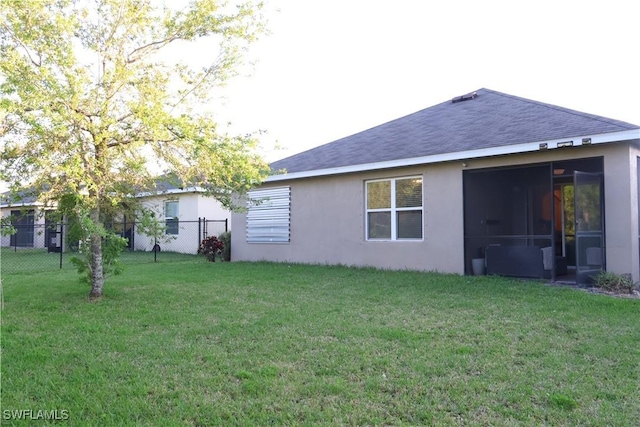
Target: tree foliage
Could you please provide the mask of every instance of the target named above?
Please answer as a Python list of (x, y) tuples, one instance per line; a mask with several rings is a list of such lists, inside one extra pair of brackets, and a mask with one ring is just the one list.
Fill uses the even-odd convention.
[[(232, 5), (213, 0), (198, 0), (174, 9), (152, 0), (0, 0), (0, 105), (1, 179), (8, 182), (14, 192), (29, 188), (45, 205), (53, 206), (65, 195), (74, 195), (76, 214), (85, 216), (93, 226), (84, 227), (86, 244), (91, 248), (86, 264), (92, 286), (91, 297), (101, 297), (103, 280), (102, 243), (106, 238), (103, 221), (126, 208), (135, 211), (135, 193), (150, 190), (159, 171), (170, 173), (177, 182), (202, 187), (226, 206), (233, 206), (233, 193), (243, 193), (263, 179), (269, 170), (256, 151), (257, 140), (254, 134), (231, 135), (221, 130), (210, 107), (214, 91), (237, 72), (246, 49), (265, 29), (260, 4), (250, 2)], [(198, 49), (192, 51), (199, 61), (208, 58), (207, 65), (190, 65), (188, 61), (171, 59), (172, 55), (187, 49), (196, 42)]]

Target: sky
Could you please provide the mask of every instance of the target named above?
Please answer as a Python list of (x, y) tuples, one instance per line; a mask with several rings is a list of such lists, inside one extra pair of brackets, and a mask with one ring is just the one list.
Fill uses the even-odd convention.
[(270, 32), (251, 47), (248, 59), (256, 61), (249, 74), (246, 69), (219, 93), (217, 114), (220, 123), (232, 122), (230, 131), (242, 134), (260, 130), (267, 132), (260, 137), (265, 158), (272, 161), (327, 143), (482, 88), (493, 90), (640, 125), (639, 19), (633, 0), (586, 1), (562, 0), (511, 1), (493, 0), (386, 0), (267, 0), (266, 12)]
[[(633, 1), (610, 0), (606, 2), (562, 0), (542, 0), (526, 2), (487, 0), (480, 1), (380, 0), (271, 0), (267, 6), (270, 34), (256, 43), (249, 54), (258, 60), (250, 76), (237, 77), (225, 90), (219, 115), (240, 131), (267, 130), (261, 138), (268, 161), (276, 160), (355, 133), (482, 88), (489, 89), (640, 125), (640, 71), (637, 67), (640, 43), (638, 15)], [(276, 143), (281, 149), (271, 150)]]

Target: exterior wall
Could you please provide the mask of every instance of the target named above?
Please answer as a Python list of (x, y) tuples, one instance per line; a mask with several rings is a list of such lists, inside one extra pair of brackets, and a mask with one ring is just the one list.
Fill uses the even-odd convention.
[[(204, 218), (211, 220), (230, 220), (231, 215), (229, 211), (224, 209), (216, 199), (210, 197), (206, 197), (199, 193), (181, 193), (177, 194), (170, 194), (148, 197), (143, 202), (144, 206), (156, 213), (156, 217), (164, 221), (164, 201), (178, 201), (179, 230), (177, 235), (167, 234), (157, 241), (163, 251), (186, 253), (196, 253), (199, 245), (199, 229), (198, 218)], [(151, 237), (140, 233), (136, 230), (134, 234), (134, 250), (149, 251), (153, 250), (155, 239)], [(210, 234), (216, 234), (210, 230)]]
[(196, 196), (195, 207), (198, 213), (194, 218), (202, 217), (208, 220), (217, 220), (228, 219), (230, 228), (231, 214), (230, 210), (223, 208), (219, 202), (212, 197), (206, 197), (202, 195), (195, 194), (191, 194), (191, 196)]
[[(233, 214), (232, 260), (264, 260), (288, 262), (338, 264), (368, 266), (397, 269), (434, 270), (459, 273), (463, 272), (463, 252), (458, 250), (463, 244), (462, 232), (463, 228), (462, 205), (462, 175), (460, 166), (456, 164), (443, 164), (426, 167), (420, 167), (292, 181), (287, 183), (275, 183), (269, 187), (291, 185), (291, 240), (289, 244), (246, 244), (246, 214), (238, 213)], [(393, 178), (412, 175), (423, 175), (423, 201), (424, 241), (365, 241), (365, 181), (370, 179)]]
[[(232, 260), (341, 264), (397, 269), (433, 270), (450, 273), (464, 274), (463, 211), (462, 170), (529, 164), (600, 156), (604, 156), (606, 251), (607, 270), (618, 273), (631, 273), (635, 280), (640, 280), (638, 242), (640, 236), (638, 221), (638, 194), (636, 164), (640, 151), (637, 142), (553, 149), (526, 154), (502, 156), (354, 174), (283, 181), (265, 184), (263, 188), (289, 185), (291, 189), (291, 239), (289, 244), (246, 244), (246, 213), (233, 213), (234, 232), (232, 236)], [(365, 241), (364, 181), (371, 179), (403, 177), (412, 175), (423, 175), (424, 241)]]
[[(10, 245), (10, 236), (8, 235), (0, 235), (0, 246), (3, 247), (9, 247)], [(4, 207), (0, 208), (0, 215), (2, 218), (6, 217), (10, 215), (11, 208), (7, 208)]]
[[(635, 160), (636, 165), (635, 172), (635, 180), (632, 180), (632, 200), (635, 195), (635, 203), (632, 201), (632, 209), (635, 209), (631, 216), (635, 215), (636, 219), (636, 233), (631, 232), (633, 236), (637, 238), (638, 246), (635, 250), (634, 255), (635, 255), (639, 271), (639, 275), (635, 279), (636, 281), (640, 281), (640, 140), (631, 150), (631, 155)], [(633, 194), (634, 186), (636, 191)], [(633, 158), (632, 163), (633, 165)]]
[(606, 264), (607, 270), (619, 274), (631, 274), (635, 282), (640, 280), (639, 252), (638, 239), (639, 234), (638, 213), (638, 193), (637, 158), (640, 152), (633, 144), (619, 144), (612, 147), (604, 158), (605, 204), (605, 242)]
[(640, 280), (640, 272), (638, 268), (638, 217), (636, 155), (632, 155), (633, 150), (629, 146), (620, 145), (605, 157), (605, 202), (606, 262), (607, 270), (619, 274), (631, 274), (635, 281)]

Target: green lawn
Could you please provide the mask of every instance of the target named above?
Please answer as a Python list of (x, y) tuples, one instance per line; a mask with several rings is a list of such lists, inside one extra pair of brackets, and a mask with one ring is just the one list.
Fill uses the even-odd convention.
[[(60, 269), (75, 269), (74, 265), (69, 261), (72, 256), (78, 256), (78, 253), (66, 252), (61, 255), (60, 253), (48, 253), (46, 249), (22, 248), (4, 247), (0, 249), (0, 271), (4, 274), (32, 274), (36, 272), (50, 272)], [(153, 252), (135, 251), (132, 252), (126, 251), (121, 254), (120, 261), (125, 265), (135, 265), (143, 263), (192, 261), (195, 256), (172, 252), (159, 252), (155, 254)]]
[(2, 425), (37, 423), (7, 420), (12, 410), (57, 410), (69, 415), (64, 425), (90, 426), (133, 425), (492, 425), (556, 425), (632, 426), (640, 419), (640, 300), (622, 299), (536, 283), (488, 277), (473, 277), (335, 267), (256, 263), (207, 263), (194, 256), (185, 261), (129, 265), (124, 275), (112, 278), (106, 285), (105, 297), (97, 303), (87, 303), (88, 286), (81, 284), (71, 268), (31, 274), (3, 274), (5, 305), (2, 315)]

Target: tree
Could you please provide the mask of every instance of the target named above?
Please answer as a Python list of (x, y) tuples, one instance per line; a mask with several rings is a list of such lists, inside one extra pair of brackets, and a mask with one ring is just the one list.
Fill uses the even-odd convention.
[[(210, 107), (214, 91), (237, 73), (247, 47), (264, 32), (263, 5), (249, 2), (237, 5), (227, 5), (215, 0), (194, 0), (180, 9), (173, 9), (152, 0), (0, 0), (0, 105), (1, 179), (9, 183), (12, 192), (29, 189), (45, 204), (51, 206), (70, 194), (75, 203), (66, 207), (89, 220), (82, 221), (87, 270), (91, 285), (90, 299), (102, 297), (104, 280), (102, 246), (109, 233), (103, 225), (105, 218), (126, 207), (135, 209), (135, 193), (151, 189), (154, 176), (161, 172), (170, 173), (178, 182), (201, 186), (226, 206), (232, 206), (234, 193), (243, 193), (264, 179), (269, 169), (256, 151), (258, 142), (255, 134), (236, 136), (220, 130)], [(200, 48), (194, 56), (211, 59), (205, 66), (190, 65), (186, 60), (170, 60), (170, 54), (183, 51), (196, 42)], [(150, 164), (162, 168), (152, 174)]]

